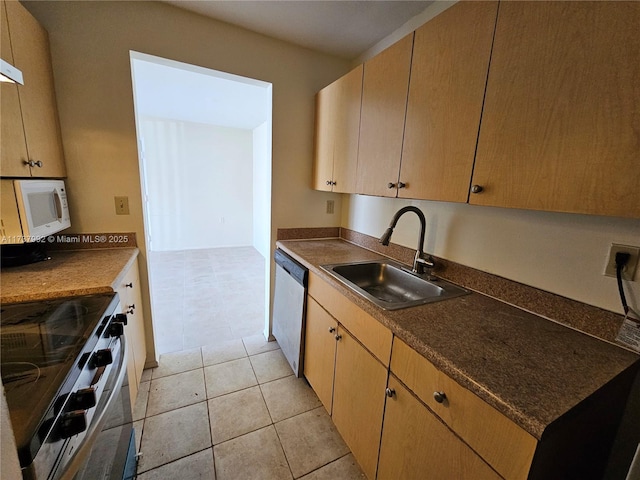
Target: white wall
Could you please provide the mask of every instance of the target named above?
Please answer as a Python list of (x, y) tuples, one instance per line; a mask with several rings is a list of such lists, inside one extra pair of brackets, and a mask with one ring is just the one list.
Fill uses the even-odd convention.
[[(640, 224), (638, 220), (485, 207), (441, 202), (415, 201), (351, 195), (343, 201), (342, 220), (343, 226), (376, 237), (380, 236), (387, 227), (394, 213), (401, 207), (411, 204), (418, 206), (424, 213), (427, 220), (426, 251), (440, 257), (583, 302), (622, 314), (615, 278), (602, 276), (611, 242), (640, 246)], [(407, 213), (400, 220), (391, 241), (411, 248), (417, 247), (419, 223), (415, 214)], [(625, 284), (628, 303), (638, 305), (640, 298), (640, 286), (637, 282)]]
[(253, 245), (263, 257), (269, 259), (271, 255), (270, 250), (271, 245), (270, 238), (271, 214), (270, 210), (271, 188), (271, 126), (270, 122), (265, 122), (253, 130)]
[(140, 127), (145, 146), (145, 161), (149, 199), (148, 210), (149, 233), (152, 251), (163, 251), (253, 245), (253, 135), (250, 130), (163, 119), (142, 118)]

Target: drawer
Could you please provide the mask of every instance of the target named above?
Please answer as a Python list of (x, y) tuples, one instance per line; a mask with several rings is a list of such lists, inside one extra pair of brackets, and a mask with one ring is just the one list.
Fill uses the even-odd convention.
[(310, 271), (308, 293), (335, 318), (379, 360), (388, 367), (391, 353), (392, 335), (391, 331), (347, 298), (317, 275)]
[[(477, 452), (502, 476), (507, 479), (526, 479), (538, 441), (531, 435), (481, 399), (437, 369), (426, 359), (401, 340), (394, 337), (391, 361), (391, 371), (456, 433)], [(444, 392), (446, 398), (441, 404), (434, 399), (434, 392)]]

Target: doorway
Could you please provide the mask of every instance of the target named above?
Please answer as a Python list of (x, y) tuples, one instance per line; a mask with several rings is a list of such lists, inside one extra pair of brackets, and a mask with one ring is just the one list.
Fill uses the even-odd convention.
[(190, 349), (264, 333), (268, 320), (268, 285), (266, 277), (269, 262), (271, 203), (271, 83), (264, 82), (131, 51), (132, 74), (142, 189), (145, 237), (157, 354)]

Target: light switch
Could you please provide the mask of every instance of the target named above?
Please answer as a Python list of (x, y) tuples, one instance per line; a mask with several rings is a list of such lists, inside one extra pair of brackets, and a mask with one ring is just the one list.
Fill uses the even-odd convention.
[(115, 200), (116, 215), (128, 215), (130, 214), (129, 209), (128, 197), (126, 196), (115, 196), (114, 198)]

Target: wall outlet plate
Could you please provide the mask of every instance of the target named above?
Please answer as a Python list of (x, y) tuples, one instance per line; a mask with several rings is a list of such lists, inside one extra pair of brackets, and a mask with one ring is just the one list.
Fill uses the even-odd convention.
[(616, 270), (615, 257), (617, 252), (625, 252), (630, 254), (630, 258), (622, 271), (622, 278), (626, 280), (633, 281), (638, 262), (640, 255), (640, 247), (616, 244), (612, 244), (610, 250), (608, 259), (605, 267), (604, 274), (606, 276), (616, 277)]

